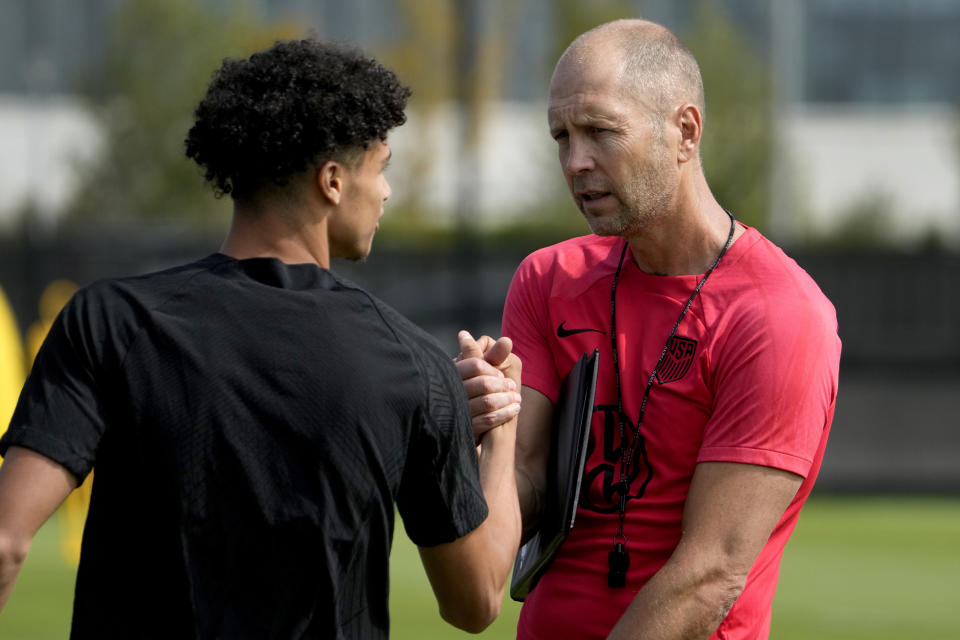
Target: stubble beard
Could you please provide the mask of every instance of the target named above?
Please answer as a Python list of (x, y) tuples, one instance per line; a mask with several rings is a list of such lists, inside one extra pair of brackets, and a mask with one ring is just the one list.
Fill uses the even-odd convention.
[(610, 194), (621, 204), (616, 211), (606, 216), (588, 216), (584, 213), (592, 232), (599, 236), (627, 236), (635, 234), (666, 213), (671, 199), (677, 187), (676, 180), (672, 178), (664, 162), (648, 163), (648, 165), (635, 173), (624, 188), (611, 189)]

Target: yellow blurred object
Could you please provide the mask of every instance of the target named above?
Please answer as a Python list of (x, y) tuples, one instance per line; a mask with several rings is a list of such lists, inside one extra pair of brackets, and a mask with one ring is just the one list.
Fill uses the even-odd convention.
[(6, 432), (20, 393), (25, 377), (24, 351), (20, 333), (17, 323), (2, 287), (0, 287), (0, 435)]
[(39, 319), (29, 327), (26, 336), (26, 344), (31, 365), (56, 317), (77, 290), (77, 285), (69, 280), (58, 279), (50, 283), (43, 292), (38, 303)]
[(79, 561), (83, 529), (89, 507), (92, 489), (93, 477), (92, 471), (80, 486), (70, 494), (61, 506), (58, 512), (58, 527), (60, 534), (60, 549), (65, 560), (74, 567)]

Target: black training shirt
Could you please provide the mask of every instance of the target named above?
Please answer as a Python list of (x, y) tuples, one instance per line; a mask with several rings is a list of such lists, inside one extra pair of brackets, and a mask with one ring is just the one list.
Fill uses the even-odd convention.
[(271, 258), (239, 260), (216, 254), (192, 264), (146, 276), (102, 281), (80, 291), (60, 314), (35, 362), (0, 450), (16, 444), (38, 451), (68, 468), (80, 481), (96, 467), (90, 511), (84, 533), (73, 615), (72, 638), (377, 638), (388, 636), (387, 575), (395, 503), (414, 542), (424, 547), (463, 537), (486, 517), (465, 394), (452, 361), (429, 336), (372, 296), (315, 265), (288, 265)]

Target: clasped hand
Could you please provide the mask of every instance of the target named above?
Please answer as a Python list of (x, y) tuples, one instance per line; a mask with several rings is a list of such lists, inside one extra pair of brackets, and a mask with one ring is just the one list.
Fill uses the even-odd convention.
[(486, 334), (475, 340), (468, 331), (461, 331), (458, 335), (460, 353), (455, 359), (455, 364), (463, 382), (469, 401), (475, 441), (479, 443), (484, 433), (511, 421), (519, 414), (520, 408), (521, 361), (512, 351), (512, 341), (505, 336), (495, 340)]

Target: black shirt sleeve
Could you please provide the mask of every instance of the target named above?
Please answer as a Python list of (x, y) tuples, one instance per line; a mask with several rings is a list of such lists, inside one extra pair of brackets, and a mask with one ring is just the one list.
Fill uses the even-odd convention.
[(102, 369), (101, 352), (103, 345), (102, 333), (92, 320), (99, 316), (82, 290), (72, 299), (55, 320), (39, 352), (21, 393), (8, 430), (0, 442), (0, 453), (5, 454), (9, 446), (22, 446), (33, 450), (63, 465), (81, 482), (93, 467), (96, 450), (105, 428), (105, 422), (100, 390)]
[(432, 346), (420, 352), (419, 362), (424, 381), (424, 402), (416, 417), (408, 455), (398, 497), (398, 507), (408, 535), (415, 544), (425, 547), (450, 542), (467, 534), (482, 523), (488, 512), (479, 478), (478, 464), (466, 394), (458, 373), (451, 360), (437, 347)]

